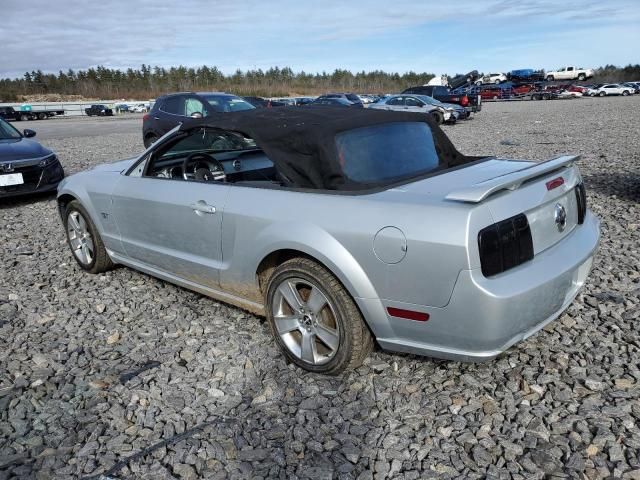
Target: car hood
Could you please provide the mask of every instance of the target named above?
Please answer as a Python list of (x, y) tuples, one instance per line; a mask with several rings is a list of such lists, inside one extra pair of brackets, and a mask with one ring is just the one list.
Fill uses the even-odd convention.
[(138, 157), (134, 157), (126, 159), (117, 161), (112, 163), (104, 164), (100, 164), (93, 168), (94, 171), (109, 172), (121, 172), (129, 168), (134, 164)]
[(52, 151), (42, 146), (38, 142), (25, 138), (18, 139), (14, 139), (0, 140), (0, 163), (43, 157), (52, 154)]

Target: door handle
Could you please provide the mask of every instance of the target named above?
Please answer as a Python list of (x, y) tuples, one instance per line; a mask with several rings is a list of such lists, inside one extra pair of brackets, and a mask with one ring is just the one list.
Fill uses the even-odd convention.
[(198, 214), (204, 213), (209, 214), (215, 214), (216, 210), (215, 206), (208, 205), (205, 201), (201, 200), (197, 202), (190, 205), (191, 208)]
[(161, 119), (157, 116), (152, 117), (156, 120), (160, 120)]

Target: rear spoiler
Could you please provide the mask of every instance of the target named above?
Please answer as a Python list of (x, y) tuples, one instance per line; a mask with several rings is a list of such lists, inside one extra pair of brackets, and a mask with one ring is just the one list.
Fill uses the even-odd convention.
[(479, 203), (491, 195), (502, 190), (514, 190), (530, 179), (544, 175), (563, 167), (568, 167), (580, 158), (580, 155), (564, 155), (537, 163), (517, 171), (513, 172), (475, 184), (469, 187), (453, 191), (446, 195), (445, 199), (449, 200), (472, 203)]

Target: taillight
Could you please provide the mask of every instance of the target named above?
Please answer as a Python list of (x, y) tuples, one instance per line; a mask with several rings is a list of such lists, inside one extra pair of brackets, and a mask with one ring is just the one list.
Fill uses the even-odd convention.
[(586, 193), (585, 188), (583, 183), (579, 183), (575, 189), (575, 193), (577, 202), (578, 212), (578, 224), (583, 224), (585, 219), (587, 207)]
[(478, 233), (478, 241), (482, 273), (486, 277), (496, 275), (532, 259), (534, 255), (532, 237), (527, 217), (523, 213), (484, 228)]
[(562, 177), (558, 177), (546, 183), (546, 187), (549, 191), (558, 187), (564, 184), (564, 178)]
[(461, 102), (460, 102), (462, 106), (465, 106), (469, 104), (469, 100), (467, 96), (466, 95), (461, 98)]
[(149, 119), (150, 116), (147, 112), (144, 116), (143, 114), (143, 121), (145, 121)]

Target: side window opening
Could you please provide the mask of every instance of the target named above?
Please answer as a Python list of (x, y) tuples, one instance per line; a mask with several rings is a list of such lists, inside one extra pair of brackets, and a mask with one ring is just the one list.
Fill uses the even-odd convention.
[(145, 162), (147, 166), (142, 175), (137, 175), (135, 168), (129, 175), (181, 181), (190, 181), (220, 183), (250, 184), (254, 186), (262, 186), (271, 185), (282, 186), (283, 182), (273, 163), (252, 139), (237, 132), (227, 131), (211, 128), (198, 128), (153, 152)]

